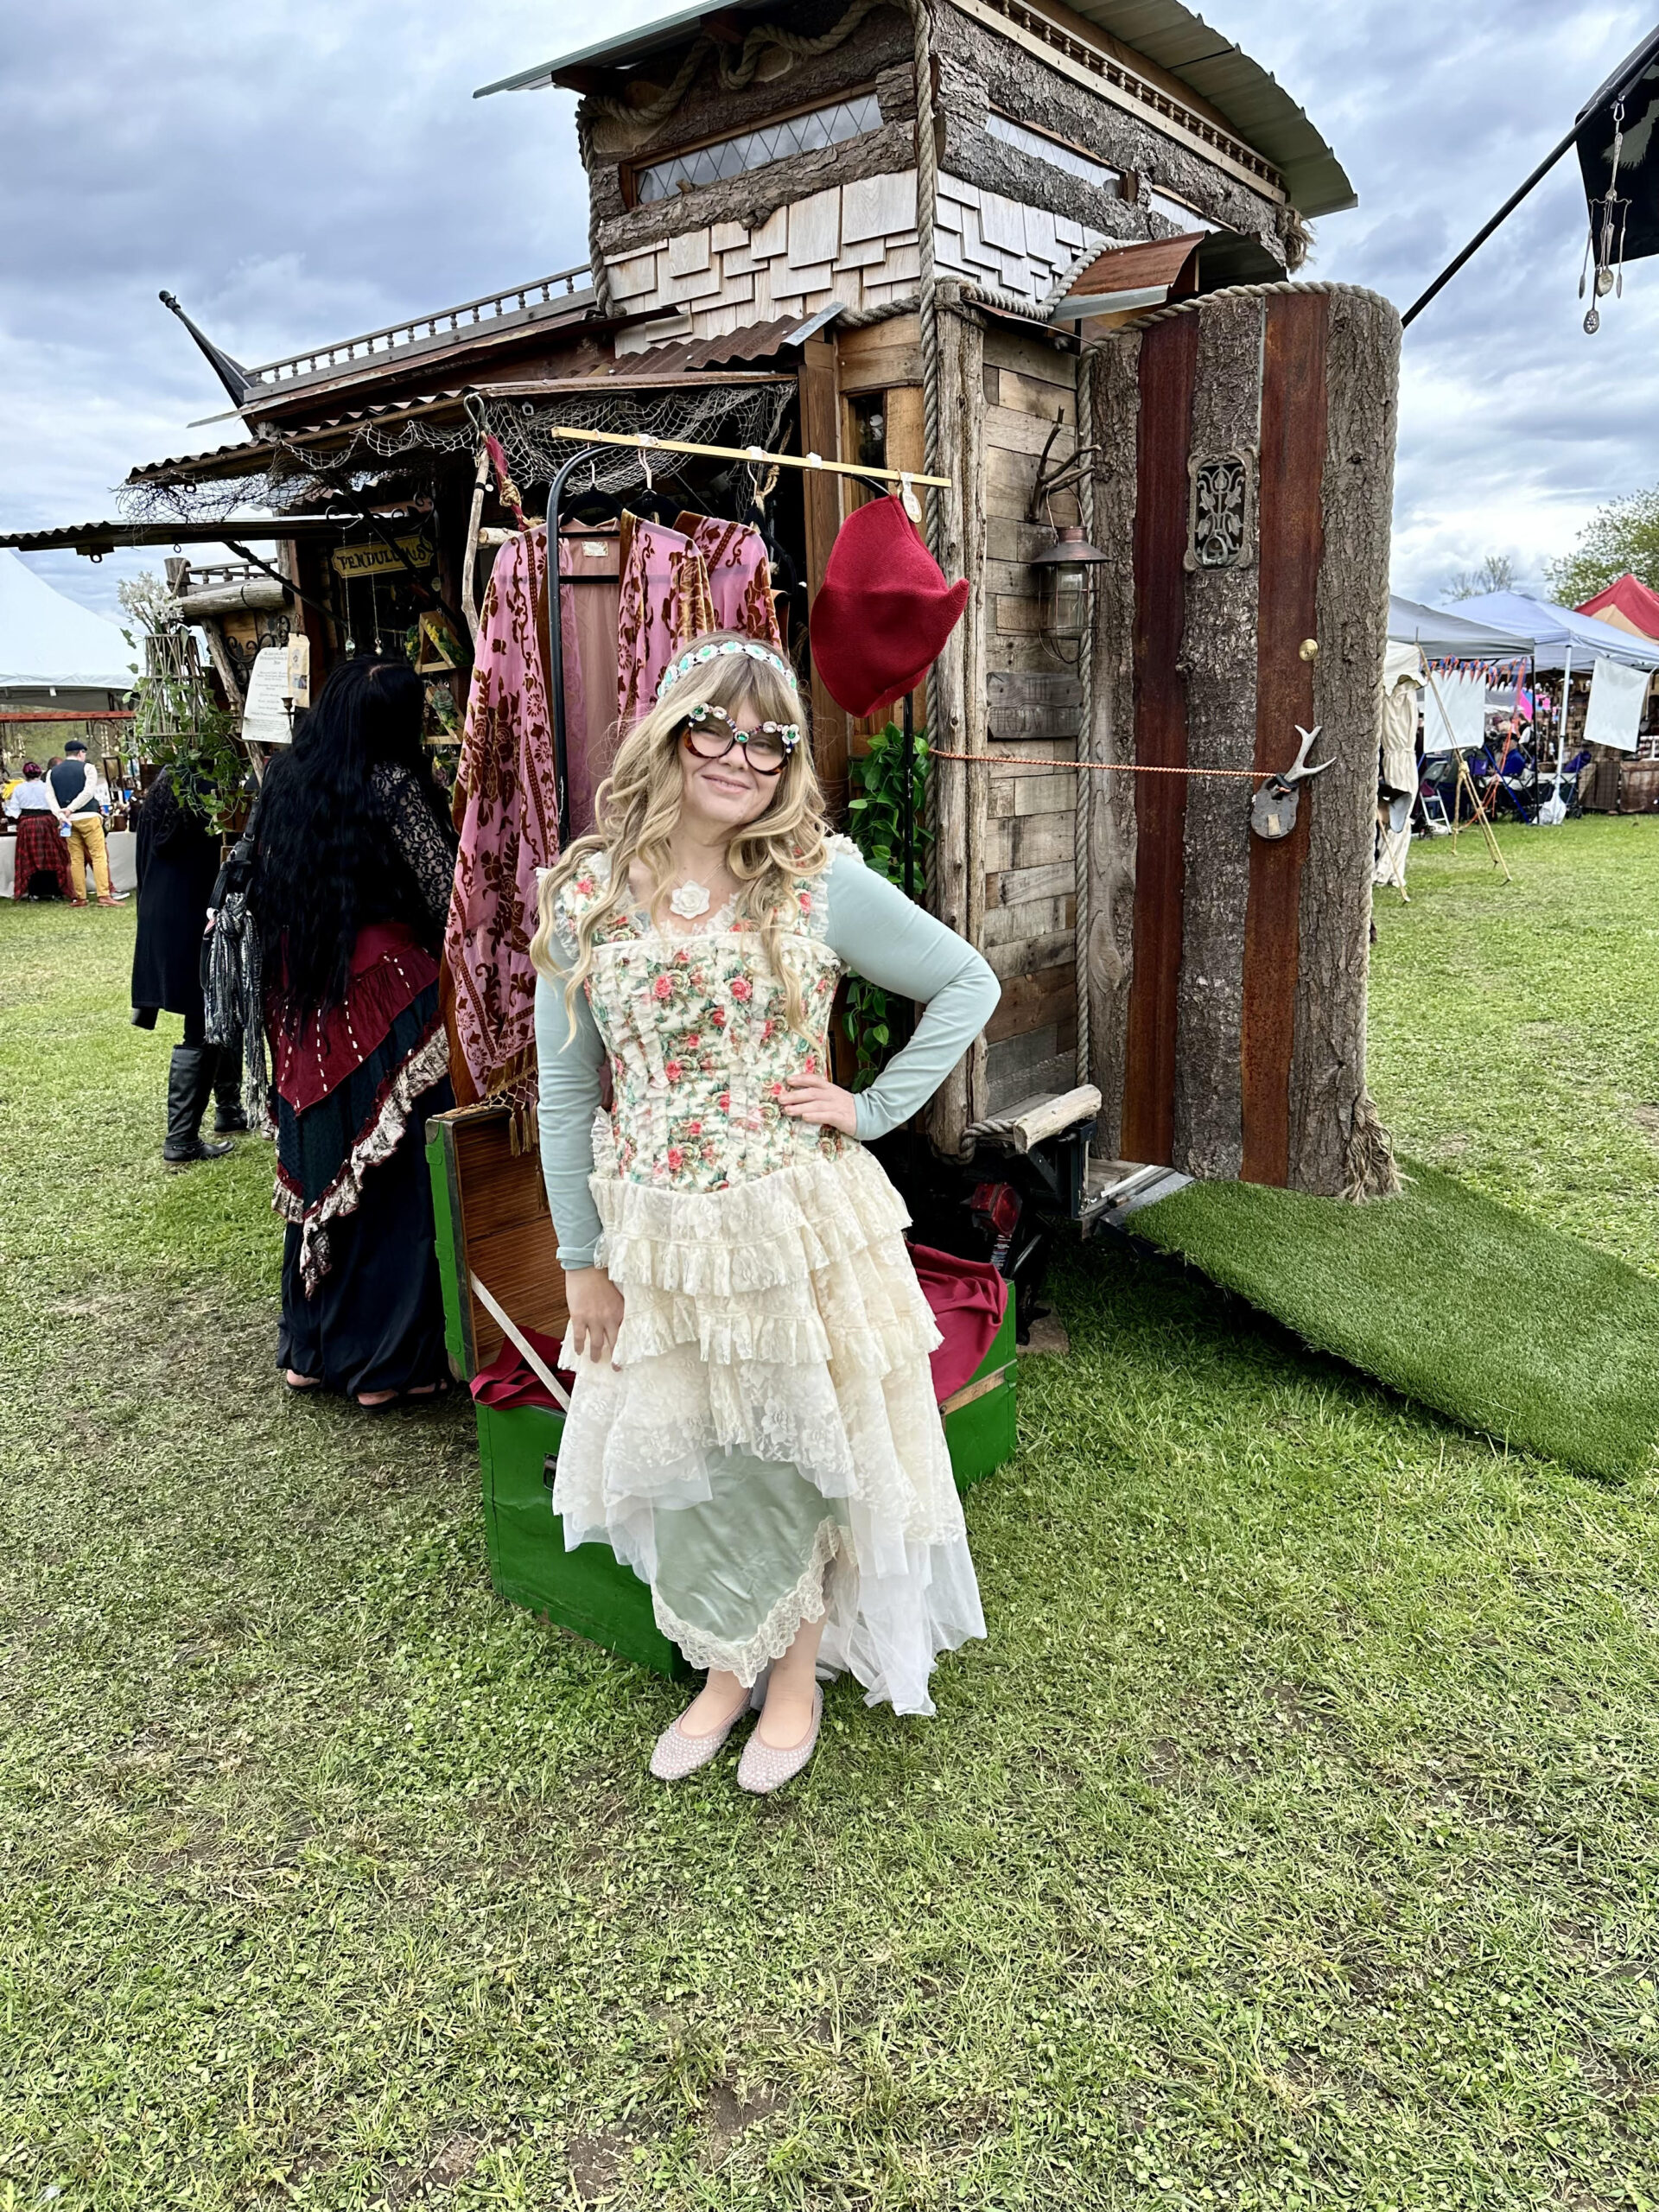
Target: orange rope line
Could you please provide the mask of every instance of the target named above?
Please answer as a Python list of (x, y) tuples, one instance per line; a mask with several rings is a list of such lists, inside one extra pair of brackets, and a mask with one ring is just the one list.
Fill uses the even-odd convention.
[(990, 753), (974, 754), (929, 747), (929, 758), (1000, 766), (1022, 766), (1054, 771), (1068, 769), (1104, 772), (1162, 774), (1185, 777), (1267, 781), (1280, 772), (1276, 771), (1192, 767), (1154, 764), (1082, 761), (1077, 760)]

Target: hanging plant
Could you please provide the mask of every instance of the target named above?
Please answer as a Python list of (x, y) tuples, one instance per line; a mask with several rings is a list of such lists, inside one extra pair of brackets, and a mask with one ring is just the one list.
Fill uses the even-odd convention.
[(234, 825), (243, 806), (248, 762), (240, 741), (240, 715), (217, 705), (207, 674), (200, 664), (194, 632), (179, 621), (173, 596), (160, 577), (147, 572), (120, 583), (120, 604), (136, 626), (122, 632), (130, 648), (143, 652), (143, 664), (130, 693), (134, 712), (130, 745), (137, 759), (167, 766), (178, 796), (221, 835)]
[[(849, 777), (855, 794), (849, 803), (849, 833), (868, 866), (903, 887), (903, 732), (891, 721), (870, 739), (868, 754), (849, 761)], [(852, 1089), (861, 1090), (875, 1078), (908, 1028), (908, 1002), (893, 1003), (885, 991), (865, 978), (849, 978), (842, 1026), (856, 1052)], [(931, 835), (926, 826), (925, 793), (928, 753), (925, 731), (913, 733), (911, 777), (912, 834), (918, 868)]]

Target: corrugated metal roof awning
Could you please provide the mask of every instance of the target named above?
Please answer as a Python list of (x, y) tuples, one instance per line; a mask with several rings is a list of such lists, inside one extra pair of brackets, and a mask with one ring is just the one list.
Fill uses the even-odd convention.
[(337, 538), (362, 525), (359, 517), (254, 515), (213, 520), (146, 523), (118, 521), (90, 522), (54, 529), (0, 532), (0, 547), (27, 553), (70, 550), (95, 558), (118, 549), (272, 542), (289, 538)]
[(1258, 241), (1233, 233), (1207, 232), (1135, 244), (1105, 251), (1073, 278), (1068, 293), (1049, 308), (1050, 321), (1072, 324), (1089, 318), (1141, 313), (1171, 302), (1229, 285), (1281, 281), (1281, 269)]
[[(761, 384), (791, 378), (791, 370), (720, 368), (717, 363), (775, 360), (785, 346), (800, 343), (831, 319), (827, 310), (803, 322), (798, 316), (747, 327), (715, 339), (675, 341), (621, 359), (602, 375), (480, 381), (409, 400), (348, 410), (317, 421), (275, 432), (134, 467), (123, 488), (138, 488), (184, 480), (201, 481), (258, 475), (285, 457), (301, 463), (284, 450), (293, 446), (323, 461), (331, 450), (347, 444), (366, 424), (387, 429), (416, 419), (461, 423), (468, 396), (529, 398), (696, 385)], [(383, 466), (394, 470), (397, 461), (392, 456)]]

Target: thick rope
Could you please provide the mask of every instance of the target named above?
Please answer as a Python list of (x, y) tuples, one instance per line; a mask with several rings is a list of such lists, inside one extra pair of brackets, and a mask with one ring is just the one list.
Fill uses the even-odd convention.
[[(935, 243), (938, 188), (931, 82), (931, 23), (927, 0), (908, 0), (912, 23), (918, 263), (918, 311), (924, 401), (924, 473), (943, 474), (939, 463), (939, 366)], [(937, 904), (938, 790), (931, 778), (926, 795), (931, 835), (927, 842), (926, 887), (931, 904)], [(942, 538), (940, 496), (936, 487), (925, 492), (925, 537), (937, 558)], [(936, 663), (930, 666), (926, 685), (926, 726), (931, 741), (938, 732), (940, 689)]]
[[(913, 32), (918, 257), (918, 302), (924, 388), (924, 470), (939, 475), (939, 363), (935, 245), (938, 194), (937, 152), (931, 86), (932, 66), (928, 0), (910, 0)], [(939, 537), (938, 498), (935, 492), (929, 496), (930, 533), (937, 554)]]
[(615, 310), (608, 270), (601, 244), (598, 196), (593, 188), (593, 167), (594, 160), (592, 118), (584, 101), (578, 110), (577, 130), (579, 156), (588, 181), (590, 273), (594, 289), (595, 304), (601, 315), (609, 319)]
[[(1094, 786), (1089, 775), (1082, 774), (1077, 789), (1074, 829), (1075, 914), (1074, 956), (1077, 1034), (1075, 1069), (1079, 1082), (1090, 1081), (1091, 1047), (1089, 976), (1092, 884), (1091, 817)], [(1078, 667), (1081, 693), (1079, 758), (1084, 766), (1093, 765), (1096, 605), (1096, 594), (1089, 592), (1090, 634), (1085, 638)], [(1078, 360), (1077, 373), (1077, 435), (1079, 450), (1094, 443), (1094, 358), (1086, 353)], [(1085, 468), (1079, 479), (1077, 493), (1084, 539), (1093, 543), (1096, 526), (1095, 477), (1093, 468)]]
[(834, 327), (838, 333), (872, 326), (886, 321), (917, 312), (918, 302), (916, 295), (906, 295), (874, 306), (855, 309), (842, 309), (836, 317)]
[(1268, 283), (1228, 286), (1144, 312), (1110, 334), (1115, 337), (1138, 331), (1147, 325), (1206, 308), (1225, 300), (1275, 295), (1340, 295), (1377, 303), (1398, 315), (1393, 302), (1371, 289), (1330, 280), (1300, 280), (1283, 279)]
[(1206, 768), (1134, 762), (1105, 762), (1086, 760), (995, 753), (972, 753), (963, 751), (950, 751), (930, 746), (929, 758), (968, 762), (980, 766), (1026, 767), (1052, 772), (1069, 770), (1101, 773), (1169, 775), (1186, 778), (1268, 782), (1281, 772), (1276, 770)]

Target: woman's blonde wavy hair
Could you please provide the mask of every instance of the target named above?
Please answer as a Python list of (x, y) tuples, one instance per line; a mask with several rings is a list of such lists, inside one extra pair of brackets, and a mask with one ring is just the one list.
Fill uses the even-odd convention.
[[(799, 1029), (804, 1023), (804, 1001), (798, 976), (783, 953), (784, 920), (796, 912), (795, 880), (820, 874), (830, 861), (822, 793), (813, 762), (804, 702), (775, 668), (745, 653), (700, 661), (675, 682), (620, 741), (610, 773), (595, 793), (596, 831), (576, 840), (540, 881), (537, 927), (530, 948), (532, 964), (549, 982), (564, 982), (567, 1012), (574, 1022), (575, 997), (592, 970), (594, 940), (607, 923), (633, 903), (629, 872), (636, 858), (643, 862), (656, 886), (649, 906), (652, 923), (659, 926), (672, 887), (670, 838), (680, 812), (682, 792), (681, 736), (692, 708), (708, 702), (735, 715), (744, 706), (758, 720), (799, 725), (803, 735), (778, 776), (766, 811), (737, 832), (728, 849), (727, 867), (738, 883), (737, 912), (759, 927), (766, 963), (784, 985), (789, 1026)], [(554, 960), (550, 949), (558, 894), (601, 851), (609, 856), (609, 880), (576, 921), (577, 958), (568, 971)], [(686, 648), (744, 641), (737, 632), (718, 632), (696, 639)]]

